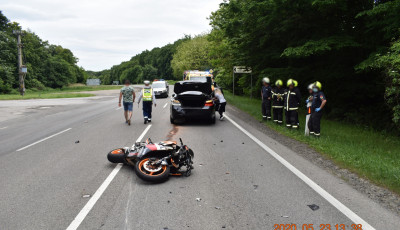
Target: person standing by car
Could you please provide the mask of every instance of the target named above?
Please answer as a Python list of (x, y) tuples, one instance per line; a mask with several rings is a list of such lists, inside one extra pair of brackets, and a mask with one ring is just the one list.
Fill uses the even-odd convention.
[(284, 94), (284, 106), (286, 118), (286, 127), (296, 129), (299, 127), (298, 113), (298, 109), (300, 104), (301, 96), (300, 90), (298, 88), (295, 80), (291, 79), (290, 78), (287, 82), (287, 86), (288, 88)]
[(309, 96), (306, 100), (306, 115), (305, 130), (305, 134), (307, 137), (310, 133), (308, 126), (309, 121), (311, 114), (311, 108), (313, 97), (314, 92), (313, 91), (313, 84), (310, 84), (307, 89), (308, 89), (309, 95)]
[(321, 91), (322, 85), (320, 82), (316, 81), (313, 85), (313, 98), (311, 108), (311, 116), (308, 125), (310, 132), (310, 134), (312, 134), (319, 138), (320, 135), (320, 122), (322, 117), (323, 109), (327, 102), (327, 101), (323, 92)]
[(151, 86), (150, 85), (150, 81), (146, 80), (144, 82), (145, 85), (143, 89), (142, 89), (138, 99), (138, 105), (143, 98), (143, 103), (142, 108), (143, 110), (144, 124), (147, 124), (147, 122), (151, 122), (152, 116), (152, 105), (154, 104), (155, 108), (156, 106), (156, 100), (155, 95)]
[(280, 79), (275, 82), (275, 87), (272, 91), (272, 102), (273, 116), (273, 120), (275, 123), (282, 124), (283, 122), (283, 111), (284, 103), (283, 99), (284, 93), (284, 89), (282, 88), (283, 84), (282, 79), (281, 81)]
[(135, 94), (134, 89), (131, 85), (130, 87), (130, 82), (129, 80), (125, 80), (125, 84), (123, 88), (121, 88), (119, 97), (119, 101), (118, 106), (121, 107), (121, 99), (123, 98), (124, 115), (125, 117), (126, 122), (129, 126), (131, 123), (132, 111), (133, 107), (133, 103), (135, 100)]
[(226, 104), (226, 100), (222, 92), (219, 88), (215, 88), (214, 92), (215, 96), (214, 99), (217, 100), (218, 100), (218, 104), (217, 111), (219, 112), (220, 116), (220, 118), (221, 122), (224, 118), (223, 114), (225, 111)]
[(270, 80), (268, 77), (264, 77), (262, 80), (263, 85), (262, 88), (261, 92), (262, 102), (262, 115), (264, 120), (270, 120), (271, 118), (271, 98), (272, 94), (271, 93), (272, 89), (270, 85)]

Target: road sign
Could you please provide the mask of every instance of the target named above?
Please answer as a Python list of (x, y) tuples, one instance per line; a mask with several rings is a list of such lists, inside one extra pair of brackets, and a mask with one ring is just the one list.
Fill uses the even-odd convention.
[(242, 66), (234, 66), (233, 68), (233, 72), (236, 73), (252, 73), (252, 71), (250, 67)]

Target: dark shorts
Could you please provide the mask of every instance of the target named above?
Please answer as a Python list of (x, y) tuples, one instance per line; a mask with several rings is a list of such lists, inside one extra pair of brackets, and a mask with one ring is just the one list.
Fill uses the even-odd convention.
[(123, 102), (123, 106), (125, 111), (132, 111), (133, 107), (133, 102)]

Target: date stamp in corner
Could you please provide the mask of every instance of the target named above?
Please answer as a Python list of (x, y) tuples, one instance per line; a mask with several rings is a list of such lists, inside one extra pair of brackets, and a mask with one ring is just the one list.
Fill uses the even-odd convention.
[(294, 224), (274, 224), (274, 230), (363, 230), (362, 225), (360, 224), (353, 224), (349, 225), (341, 224), (333, 224), (335, 225), (327, 224), (322, 224), (318, 225), (310, 224), (304, 224), (300, 225)]

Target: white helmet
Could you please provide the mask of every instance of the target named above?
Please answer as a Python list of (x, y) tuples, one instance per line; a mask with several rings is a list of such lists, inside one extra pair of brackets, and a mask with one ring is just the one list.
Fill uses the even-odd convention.
[(307, 89), (310, 90), (312, 90), (314, 85), (315, 84), (310, 84)]
[(270, 79), (267, 77), (265, 77), (261, 80), (265, 83), (269, 83), (268, 84), (270, 83)]
[(150, 83), (150, 81), (149, 80), (145, 80), (144, 83), (145, 85), (149, 85)]

